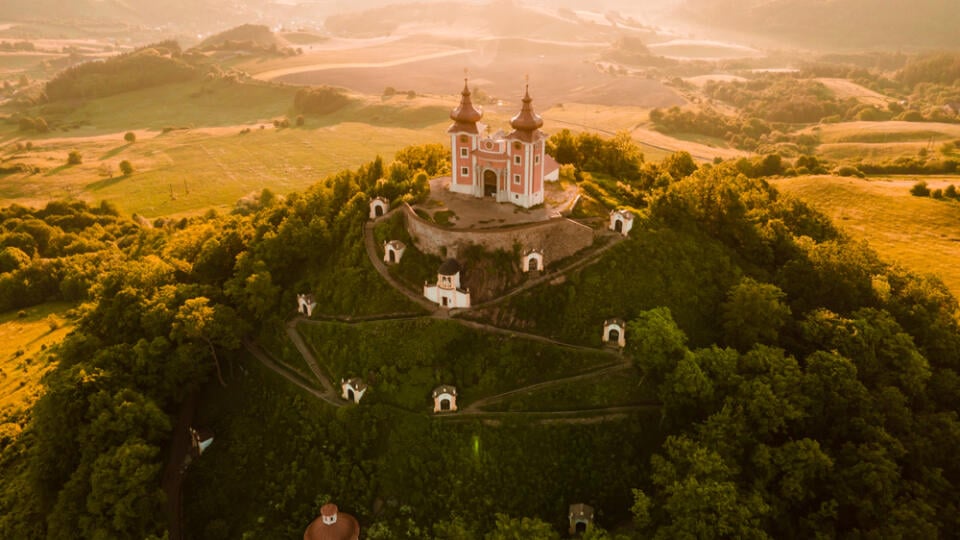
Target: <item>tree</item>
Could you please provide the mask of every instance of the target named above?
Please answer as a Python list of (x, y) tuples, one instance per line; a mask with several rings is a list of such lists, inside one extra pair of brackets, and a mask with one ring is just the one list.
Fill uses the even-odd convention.
[(689, 153), (685, 151), (680, 152), (676, 152), (665, 158), (661, 163), (661, 168), (675, 180), (688, 176), (699, 168)]
[(772, 344), (777, 342), (780, 330), (789, 319), (791, 311), (784, 301), (786, 297), (785, 293), (774, 285), (761, 283), (749, 278), (744, 278), (728, 292), (726, 301), (721, 305), (723, 326), (727, 344), (743, 351), (749, 350), (756, 343)]
[(127, 131), (124, 136), (124, 140), (129, 143), (134, 143), (136, 140), (136, 134), (131, 131)]
[(632, 357), (639, 368), (650, 374), (657, 380), (661, 380), (666, 373), (672, 370), (675, 365), (683, 356), (686, 350), (687, 337), (674, 321), (669, 308), (661, 307), (639, 313), (638, 317), (627, 324), (627, 333), (629, 337), (627, 341), (626, 352)]
[(214, 363), (218, 380), (222, 386), (227, 386), (223, 379), (219, 359), (216, 352), (216, 347), (220, 346), (229, 349), (239, 348), (242, 331), (242, 322), (231, 307), (218, 304), (210, 305), (210, 299), (201, 296), (189, 299), (183, 303), (178, 310), (171, 331), (171, 337), (177, 341), (194, 340), (200, 340), (208, 346)]
[(485, 536), (485, 540), (527, 540), (531, 539), (546, 540), (559, 540), (560, 536), (549, 524), (535, 518), (512, 518), (506, 514), (496, 513), (496, 528)]
[(121, 172), (124, 176), (128, 176), (134, 172), (134, 168), (132, 164), (128, 160), (124, 160), (119, 163), (119, 168)]
[(70, 165), (77, 165), (82, 163), (82, 156), (79, 151), (73, 149), (68, 155), (67, 163)]

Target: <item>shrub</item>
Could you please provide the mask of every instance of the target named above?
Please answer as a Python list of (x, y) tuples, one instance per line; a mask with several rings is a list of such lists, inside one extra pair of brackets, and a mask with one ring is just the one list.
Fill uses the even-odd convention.
[(925, 181), (918, 182), (911, 188), (910, 193), (915, 196), (930, 196), (930, 191)]
[(120, 161), (119, 167), (121, 172), (124, 176), (129, 176), (135, 170), (131, 163), (127, 160)]
[(953, 199), (957, 199), (958, 195), (956, 187), (952, 183), (945, 188), (944, 193), (945, 197)]
[(134, 132), (128, 132), (130, 131), (126, 132), (124, 136), (124, 140), (129, 143), (134, 143), (136, 140), (136, 136)]
[(932, 198), (936, 199), (941, 200), (944, 198), (944, 194), (943, 190), (938, 188), (938, 189), (933, 190), (931, 193)]
[(855, 176), (863, 178), (865, 174), (855, 167), (853, 166), (845, 165), (837, 168), (834, 172), (835, 175), (840, 176), (846, 177)]
[(68, 154), (67, 163), (70, 165), (77, 165), (82, 163), (82, 157), (78, 150), (73, 150)]

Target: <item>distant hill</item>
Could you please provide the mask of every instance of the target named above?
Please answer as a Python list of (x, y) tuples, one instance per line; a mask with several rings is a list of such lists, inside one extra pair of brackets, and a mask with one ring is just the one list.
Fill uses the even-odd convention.
[(201, 42), (196, 48), (202, 50), (265, 50), (282, 48), (287, 46), (287, 42), (277, 37), (267, 26), (261, 25), (246, 24), (212, 35)]
[(106, 96), (139, 89), (188, 80), (199, 75), (199, 71), (182, 59), (179, 47), (175, 42), (169, 41), (151, 45), (101, 61), (87, 62), (64, 70), (46, 84), (45, 89), (47, 98), (51, 101), (70, 99), (87, 99)]
[(718, 28), (785, 40), (797, 45), (819, 48), (856, 48), (865, 47), (890, 49), (944, 47), (960, 47), (960, 34), (957, 30), (957, 0), (821, 0), (814, 2), (806, 0), (686, 0), (676, 11), (676, 16)]
[(419, 28), (427, 28), (433, 34), (449, 33), (451, 37), (461, 36), (465, 38), (478, 36), (509, 37), (568, 41), (609, 40), (615, 30), (608, 24), (587, 23), (579, 19), (569, 10), (536, 9), (508, 1), (496, 1), (491, 3), (475, 4), (448, 2), (397, 4), (330, 16), (326, 22), (326, 28), (335, 34), (356, 37), (368, 37), (388, 35), (407, 29), (415, 31)]

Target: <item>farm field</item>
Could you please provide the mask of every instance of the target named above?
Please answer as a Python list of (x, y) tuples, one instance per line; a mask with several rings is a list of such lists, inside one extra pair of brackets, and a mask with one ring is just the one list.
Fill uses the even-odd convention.
[[(934, 274), (942, 280), (955, 296), (960, 297), (960, 204), (953, 201), (911, 196), (909, 190), (918, 179), (911, 177), (861, 179), (845, 177), (818, 176), (778, 179), (773, 183), (778, 189), (795, 196), (828, 215), (836, 224), (853, 237), (865, 240), (887, 261), (901, 264), (908, 269), (919, 274)], [(960, 183), (960, 178), (924, 178), (932, 189)]]
[[(38, 174), (17, 173), (0, 176), (0, 202), (40, 206), (52, 198), (75, 197), (92, 202), (103, 200), (114, 202), (125, 212), (151, 217), (198, 213), (211, 208), (227, 210), (242, 196), (268, 188), (280, 194), (305, 188), (332, 173), (368, 162), (380, 155), (389, 161), (396, 150), (412, 144), (443, 141), (447, 109), (434, 99), (397, 99), (389, 103), (355, 96), (354, 102), (333, 114), (305, 117), (305, 126), (275, 129), (271, 120), (292, 116), (293, 88), (262, 85), (213, 85), (213, 89), (193, 83), (162, 87), (93, 100), (66, 114), (59, 123), (77, 126), (69, 131), (27, 136), (8, 128), (0, 137), (0, 159), (8, 163), (23, 163), (41, 168)], [(84, 157), (81, 165), (66, 166), (66, 155), (75, 149)], [(121, 176), (117, 168), (122, 160), (130, 161), (136, 169), (131, 176)], [(124, 141), (125, 131), (135, 132), (138, 140), (133, 145)], [(32, 143), (32, 150), (15, 150), (16, 143)], [(137, 106), (148, 101), (152, 107)]]

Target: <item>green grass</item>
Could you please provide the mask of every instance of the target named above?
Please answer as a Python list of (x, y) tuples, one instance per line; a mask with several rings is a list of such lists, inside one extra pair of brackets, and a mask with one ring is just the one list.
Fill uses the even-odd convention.
[(375, 400), (387, 402), (414, 411), (423, 411), (429, 409), (431, 390), (442, 383), (457, 386), (462, 407), (473, 400), (546, 380), (568, 376), (611, 362), (611, 357), (601, 352), (581, 352), (543, 344), (522, 338), (486, 333), (468, 328), (456, 322), (430, 319), (373, 322), (356, 325), (336, 323), (320, 323), (302, 324), (297, 327), (316, 352), (316, 356), (335, 380), (360, 375), (372, 384), (371, 396), (376, 395)]
[(657, 400), (655, 388), (648, 384), (644, 385), (643, 380), (635, 370), (628, 369), (606, 374), (593, 378), (575, 381), (561, 385), (516, 395), (502, 401), (493, 403), (482, 409), (501, 411), (564, 411), (578, 409), (595, 409), (649, 403)]
[[(0, 152), (0, 158), (10, 163), (29, 163), (45, 171), (38, 175), (13, 174), (0, 177), (0, 202), (40, 205), (53, 198), (75, 197), (94, 202), (108, 199), (125, 211), (150, 217), (196, 213), (212, 207), (228, 211), (240, 197), (268, 188), (279, 194), (302, 190), (332, 173), (369, 162), (379, 154), (389, 161), (395, 151), (405, 146), (442, 140), (443, 125), (427, 125), (438, 117), (435, 107), (406, 103), (397, 106), (354, 104), (325, 117), (307, 116), (305, 126), (275, 130), (269, 120), (287, 114), (292, 103), (292, 88), (258, 84), (242, 85), (222, 83), (207, 84), (216, 91), (189, 97), (200, 90), (201, 83), (185, 83), (93, 100), (66, 114), (59, 122), (81, 125), (65, 134), (60, 132), (26, 137), (11, 126), (0, 127), (0, 143), (30, 140), (34, 150), (16, 152), (9, 143)], [(75, 148), (85, 157), (82, 165), (65, 167), (66, 154)], [(137, 170), (129, 177), (118, 176), (117, 167), (121, 160), (129, 160)], [(139, 135), (136, 144), (125, 144), (122, 134), (131, 129)], [(162, 133), (163, 126), (194, 128)], [(109, 166), (114, 176), (101, 176), (99, 168)], [(253, 128), (249, 134), (239, 134), (244, 126)]]
[[(853, 237), (865, 240), (886, 260), (899, 263), (917, 273), (931, 273), (940, 277), (955, 296), (960, 296), (960, 203), (952, 201), (910, 196), (909, 189), (917, 180), (910, 177), (882, 179), (861, 179), (824, 176), (807, 176), (774, 181), (777, 188), (797, 197), (831, 217), (836, 224)], [(924, 177), (931, 189), (942, 188), (951, 183), (960, 184), (960, 179), (938, 179)]]
[(46, 349), (62, 340), (72, 326), (63, 314), (73, 305), (66, 303), (50, 303), (22, 310), (26, 315), (22, 318), (17, 310), (0, 315), (0, 421), (7, 419), (13, 414), (28, 407), (41, 393), (40, 378), (53, 367), (48, 358)]

